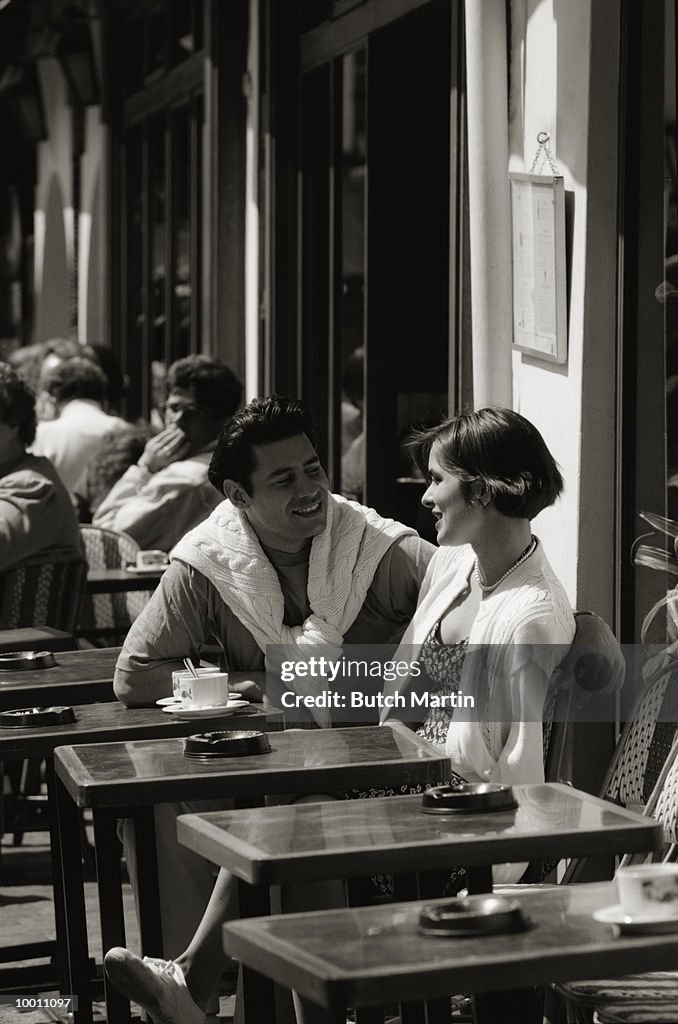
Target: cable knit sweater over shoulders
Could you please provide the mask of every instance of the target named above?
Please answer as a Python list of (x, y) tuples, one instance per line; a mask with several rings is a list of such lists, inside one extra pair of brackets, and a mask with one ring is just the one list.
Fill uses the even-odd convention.
[[(454, 770), (470, 781), (489, 781), (513, 784), (543, 781), (542, 711), (548, 683), (574, 638), (575, 624), (567, 596), (538, 543), (534, 553), (495, 590), (484, 597), (469, 636), (469, 645), (461, 680), (461, 694), (473, 697), (474, 707), (456, 709), (445, 745)], [(421, 588), (417, 611), (394, 658), (413, 662), (418, 656), (424, 639), (467, 585), (476, 560), (472, 549), (465, 547), (441, 548), (432, 559)], [(410, 680), (384, 686), (384, 694), (406, 690)]]

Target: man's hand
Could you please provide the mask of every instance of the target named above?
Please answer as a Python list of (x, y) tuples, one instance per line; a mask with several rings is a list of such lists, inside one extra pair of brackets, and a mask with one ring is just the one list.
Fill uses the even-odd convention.
[(265, 680), (266, 673), (261, 671), (248, 673), (241, 671), (229, 671), (229, 691), (240, 694), (251, 701), (260, 702), (264, 700)]
[(146, 468), (152, 475), (170, 464), (187, 456), (190, 450), (190, 443), (185, 433), (175, 425), (163, 430), (148, 441), (138, 461), (139, 465)]
[(620, 647), (608, 625), (596, 613), (576, 613), (576, 632), (570, 650), (558, 670), (556, 681), (558, 686), (565, 689), (576, 686), (575, 708), (584, 708), (595, 694), (610, 694), (621, 689), (624, 681), (625, 663)]

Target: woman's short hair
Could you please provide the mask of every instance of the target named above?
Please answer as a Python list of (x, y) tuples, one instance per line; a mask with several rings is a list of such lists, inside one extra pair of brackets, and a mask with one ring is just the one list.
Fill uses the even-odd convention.
[(208, 472), (209, 480), (218, 491), (223, 494), (223, 481), (230, 479), (240, 484), (251, 494), (251, 477), (256, 465), (254, 446), (274, 442), (304, 433), (315, 448), (315, 431), (311, 414), (302, 401), (276, 396), (271, 396), (252, 401), (235, 414), (221, 430)]
[(563, 480), (557, 465), (537, 427), (518, 413), (505, 408), (489, 407), (451, 418), (432, 428), (415, 434), (410, 443), (415, 463), (429, 480), (428, 459), (433, 446), (442, 465), (459, 479), (466, 502), (470, 504), (478, 492), (479, 482), (496, 510), (508, 517), (533, 519), (545, 508), (553, 504), (562, 492)]
[(37, 423), (35, 409), (35, 400), (32, 392), (11, 366), (6, 363), (0, 363), (0, 421), (11, 426), (16, 426), (18, 437), (22, 444), (27, 447), (34, 441)]

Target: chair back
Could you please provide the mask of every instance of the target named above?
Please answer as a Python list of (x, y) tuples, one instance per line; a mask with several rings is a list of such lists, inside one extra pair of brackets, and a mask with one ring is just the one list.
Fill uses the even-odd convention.
[[(81, 611), (79, 632), (94, 636), (98, 629), (110, 635), (118, 633), (124, 634), (148, 601), (149, 594), (145, 592), (86, 594)], [(88, 525), (79, 527), (88, 564), (91, 570), (120, 569), (136, 561), (136, 554), (140, 549), (138, 543), (127, 534)]]
[[(643, 690), (631, 711), (622, 731), (601, 789), (600, 797), (630, 809), (666, 817), (665, 833), (672, 834), (675, 830), (675, 821), (670, 822), (670, 808), (664, 804), (662, 786), (669, 795), (675, 782), (670, 770), (678, 771), (676, 738), (678, 726), (677, 681), (678, 662), (672, 645), (647, 663), (644, 672), (646, 681)], [(577, 858), (570, 862), (563, 877), (563, 882), (574, 882), (586, 880), (587, 858)], [(661, 856), (669, 856), (670, 840)]]
[(572, 687), (565, 689), (555, 684), (550, 685), (545, 702), (542, 719), (544, 773), (546, 782), (562, 782), (563, 764), (569, 729), (569, 723), (573, 702), (574, 691)]
[(0, 630), (45, 626), (74, 633), (84, 592), (87, 567), (83, 560), (49, 560), (36, 558), (23, 562), (0, 577)]
[(601, 796), (631, 809), (644, 809), (652, 795), (674, 743), (678, 726), (678, 645), (672, 644), (647, 662), (644, 672), (645, 685), (624, 726), (602, 786)]
[[(645, 809), (645, 814), (661, 823), (664, 831), (664, 845), (662, 850), (651, 854), (651, 860), (674, 861), (678, 856), (678, 737), (671, 747)], [(627, 864), (648, 859), (648, 855), (626, 855), (620, 864)]]

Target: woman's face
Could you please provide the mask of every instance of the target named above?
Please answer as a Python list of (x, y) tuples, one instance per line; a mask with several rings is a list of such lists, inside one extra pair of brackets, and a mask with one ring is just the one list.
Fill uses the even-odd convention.
[(469, 505), (464, 498), (460, 480), (443, 465), (439, 458), (439, 445), (434, 443), (429, 456), (428, 467), (431, 481), (422, 499), (422, 504), (431, 510), (434, 517), (438, 544), (442, 546), (456, 546), (464, 544), (472, 544), (477, 537), (484, 520), (484, 509), (480, 504)]

